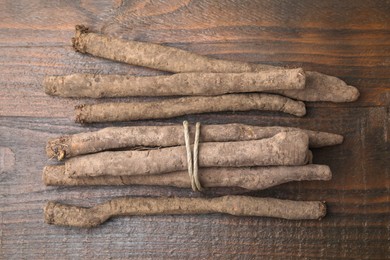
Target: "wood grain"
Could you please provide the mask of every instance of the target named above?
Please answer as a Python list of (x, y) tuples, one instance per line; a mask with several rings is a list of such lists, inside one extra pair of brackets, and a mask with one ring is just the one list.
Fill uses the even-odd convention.
[[(18, 258), (48, 259), (57, 258), (127, 258), (151, 259), (156, 258), (222, 259), (285, 258), (329, 258), (390, 259), (390, 144), (390, 75), (390, 3), (386, 1), (322, 1), (318, 0), (290, 1), (208, 1), (204, 0), (144, 1), (5, 1), (1, 2), (0, 17), (0, 259)], [(328, 202), (328, 216), (321, 221), (288, 221), (265, 218), (241, 218), (216, 214), (200, 216), (160, 216), (116, 218), (96, 229), (86, 230), (49, 226), (43, 223), (42, 207), (49, 199), (85, 206), (91, 206), (118, 196), (204, 196), (185, 189), (162, 187), (81, 187), (67, 188), (45, 187), (40, 178), (44, 165), (56, 163), (46, 159), (44, 149), (48, 137), (99, 129), (113, 124), (96, 124), (84, 128), (72, 122), (73, 106), (82, 102), (93, 103), (95, 100), (63, 99), (46, 96), (40, 83), (45, 75), (64, 75), (77, 72), (143, 75), (157, 75), (161, 72), (126, 65), (75, 53), (70, 46), (75, 24), (84, 23), (97, 31), (128, 39), (156, 42), (220, 58), (308, 69), (340, 77), (351, 85), (357, 86), (362, 94), (358, 102), (348, 104), (308, 103), (307, 116), (300, 118), (268, 112), (217, 113), (174, 118), (170, 120), (140, 121), (115, 125), (146, 125), (180, 123), (184, 119), (206, 123), (242, 123), (263, 126), (277, 125), (299, 127), (343, 134), (346, 140), (342, 145), (314, 150), (314, 163), (330, 165), (334, 178), (328, 182), (317, 181), (285, 184), (264, 191), (246, 193), (250, 195), (305, 200), (324, 200)], [(210, 190), (204, 195), (237, 194), (243, 190)]]

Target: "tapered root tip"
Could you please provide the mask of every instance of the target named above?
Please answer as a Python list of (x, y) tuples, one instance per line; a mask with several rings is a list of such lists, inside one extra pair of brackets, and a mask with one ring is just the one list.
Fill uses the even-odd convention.
[(329, 76), (328, 75), (326, 79), (323, 83), (322, 81), (323, 86), (330, 86), (329, 89), (328, 98), (327, 98), (322, 101), (343, 102), (351, 102), (355, 101), (359, 98), (360, 94), (358, 89), (355, 87), (348, 85), (342, 80), (338, 78)]
[(301, 68), (296, 69), (297, 71), (297, 80), (299, 89), (303, 89), (305, 88), (306, 80), (306, 76), (305, 71)]
[(333, 137), (334, 145), (341, 144), (343, 143), (344, 139), (345, 138), (341, 135), (335, 134), (333, 134)]
[(318, 148), (328, 146), (332, 146), (342, 144), (345, 138), (341, 135), (332, 133), (322, 132), (316, 132), (310, 131), (308, 132), (310, 139), (310, 147), (313, 148)]
[(360, 94), (359, 90), (356, 87), (348, 85), (343, 81), (341, 79), (335, 78), (333, 84), (333, 90), (331, 89), (332, 96), (331, 97), (329, 101), (338, 102), (353, 102), (357, 100), (359, 98)]
[(287, 101), (284, 105), (282, 110), (283, 112), (292, 114), (296, 116), (301, 117), (305, 115), (306, 113), (306, 108), (304, 103), (300, 101), (288, 100)]
[(303, 213), (305, 217), (295, 218), (298, 219), (305, 219), (320, 220), (326, 216), (327, 212), (327, 208), (325, 202), (317, 201), (313, 201), (311, 202), (306, 202), (310, 204), (308, 204), (307, 211), (303, 208), (300, 210), (305, 213)]
[(323, 165), (323, 176), (322, 180), (323, 180), (327, 181), (332, 179), (332, 173), (330, 167), (326, 165)]
[(327, 209), (326, 204), (325, 202), (320, 202), (319, 205), (319, 213), (318, 220), (320, 220), (325, 217), (327, 213)]
[(359, 98), (360, 94), (359, 90), (355, 87), (349, 85), (345, 87), (347, 88), (346, 89), (345, 91), (350, 93), (345, 96), (350, 97), (348, 98), (347, 98), (346, 102), (351, 102), (355, 101)]

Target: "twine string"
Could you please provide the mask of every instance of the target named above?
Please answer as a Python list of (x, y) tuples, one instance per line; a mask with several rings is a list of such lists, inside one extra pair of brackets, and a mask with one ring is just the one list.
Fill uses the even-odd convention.
[(193, 154), (192, 156), (189, 134), (189, 126), (188, 121), (184, 121), (183, 123), (184, 129), (184, 136), (187, 156), (187, 160), (188, 172), (191, 182), (191, 186), (193, 191), (202, 191), (204, 187), (202, 187), (199, 179), (198, 168), (198, 150), (199, 144), (200, 128), (200, 124), (198, 121), (196, 124), (195, 137), (194, 141)]
[(200, 123), (198, 122), (197, 121), (196, 126), (195, 135), (193, 151), (193, 179), (195, 183), (195, 185), (198, 191), (202, 191), (203, 189), (200, 183), (198, 172), (198, 149), (199, 145), (200, 127)]

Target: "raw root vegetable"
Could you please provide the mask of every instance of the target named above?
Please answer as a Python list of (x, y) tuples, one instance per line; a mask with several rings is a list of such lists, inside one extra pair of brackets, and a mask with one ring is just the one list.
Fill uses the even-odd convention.
[(314, 102), (319, 101), (328, 101), (341, 103), (342, 102), (352, 102), (357, 100), (360, 94), (357, 88), (348, 85), (343, 81), (336, 77), (330, 76), (316, 72), (306, 71), (306, 84), (305, 89), (301, 90), (271, 90), (266, 92), (268, 92), (285, 96), (298, 100)]
[(173, 72), (177, 73), (182, 72), (210, 72), (214, 73), (225, 72), (237, 73), (244, 72), (254, 72), (272, 69), (275, 67), (264, 65), (260, 65), (248, 63), (215, 59), (200, 55), (183, 50), (151, 43), (132, 41), (128, 41), (99, 34), (89, 32), (87, 27), (80, 25), (76, 25), (76, 35), (72, 40), (74, 49), (82, 53), (88, 53), (98, 57), (101, 57), (134, 65), (147, 67), (159, 70)]
[(54, 76), (46, 77), (44, 81), (45, 92), (50, 95), (65, 97), (89, 97), (93, 98), (112, 97), (145, 96), (177, 96), (200, 95), (205, 96), (232, 93), (261, 92), (284, 89), (303, 89), (305, 86), (305, 75), (303, 69), (285, 69), (283, 70), (271, 70), (260, 72), (228, 73), (180, 73), (171, 75), (144, 77), (135, 76), (115, 75), (75, 74), (64, 76)]
[[(328, 166), (311, 164), (303, 166), (282, 166), (260, 167), (253, 167), (199, 168), (199, 179), (203, 187), (207, 188), (222, 187), (238, 187), (250, 190), (260, 190), (285, 183), (293, 181), (330, 180), (332, 175)], [(43, 171), (43, 180), (46, 186), (92, 186), (115, 185), (140, 185), (171, 186), (185, 188), (191, 188), (191, 182), (187, 171), (181, 171), (163, 174), (139, 176), (108, 176), (71, 178), (65, 174), (65, 165), (58, 165), (56, 166), (46, 166)]]
[(48, 202), (44, 209), (44, 214), (45, 222), (49, 224), (58, 225), (89, 228), (97, 226), (103, 223), (112, 217), (119, 216), (148, 215), (171, 214), (198, 214), (223, 213), (238, 216), (247, 216), (270, 217), (281, 218), (293, 220), (304, 219), (322, 219), (326, 214), (326, 207), (324, 203), (319, 201), (298, 201), (284, 200), (269, 198), (259, 198), (244, 196), (235, 196), (230, 195), (216, 198), (170, 198), (166, 197), (154, 198), (142, 198), (138, 197), (128, 198), (117, 198), (95, 206), (91, 208), (87, 208), (61, 204), (56, 202)]
[[(107, 36), (89, 32), (87, 27), (79, 25), (76, 28), (76, 36), (72, 39), (74, 48), (81, 53), (88, 53), (96, 56), (127, 63), (133, 65), (142, 66), (164, 71), (179, 73), (180, 72), (196, 72), (229, 73), (256, 72), (268, 70), (282, 69), (284, 68), (266, 65), (216, 59), (200, 55), (183, 50), (151, 43), (132, 41), (127, 41)], [(304, 101), (317, 101), (348, 102), (355, 101), (359, 96), (359, 92), (354, 86), (349, 86), (341, 79), (316, 72), (307, 71), (305, 89), (301, 90), (283, 90), (274, 92), (280, 94), (296, 99)]]
[[(231, 142), (225, 142), (203, 143), (199, 144), (199, 150), (198, 161), (199, 167), (235, 167), (297, 165), (303, 165), (307, 163), (310, 158), (310, 153), (308, 149), (308, 135), (302, 132), (281, 132), (270, 138), (258, 140)], [(115, 176), (159, 174), (183, 170), (187, 170), (187, 157), (185, 145), (173, 147), (142, 151), (129, 151), (103, 152), (71, 158), (65, 162), (65, 173), (71, 177), (82, 177), (110, 175)]]
[(291, 114), (297, 116), (301, 116), (305, 115), (306, 111), (304, 103), (299, 101), (295, 101), (288, 98), (277, 95), (265, 94), (230, 94), (228, 95), (205, 97), (187, 97), (163, 100), (161, 101), (118, 103), (105, 103), (86, 105), (88, 104), (80, 105), (75, 108), (76, 122), (83, 123), (109, 122), (122, 121), (169, 118), (191, 114), (228, 111), (244, 111), (255, 110), (278, 111)]
[[(46, 148), (46, 153), (49, 158), (55, 157), (59, 160), (85, 154), (94, 153), (112, 149), (142, 147), (166, 147), (184, 145), (183, 125), (171, 125), (169, 126), (145, 126), (123, 127), (109, 127), (101, 130), (70, 135), (49, 139)], [(271, 137), (280, 132), (303, 131), (309, 136), (309, 146), (313, 148), (341, 144), (343, 140), (343, 136), (331, 133), (314, 131), (296, 128), (275, 126), (269, 127), (263, 127), (239, 124), (226, 124), (222, 125), (202, 125), (200, 133), (200, 142), (217, 142), (240, 141), (256, 140)], [(190, 127), (190, 136), (194, 136), (194, 131)]]

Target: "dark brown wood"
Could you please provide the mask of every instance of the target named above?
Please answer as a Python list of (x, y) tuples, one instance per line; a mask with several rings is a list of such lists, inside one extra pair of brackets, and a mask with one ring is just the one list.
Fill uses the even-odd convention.
[[(319, 0), (291, 1), (152, 1), (139, 0), (135, 1), (3, 1), (0, 13), (0, 259), (21, 258), (109, 258), (238, 258), (242, 259), (263, 258), (337, 258), (386, 259), (390, 254), (390, 144), (390, 87), (390, 4), (386, 1), (323, 1)], [(318, 181), (286, 184), (263, 191), (246, 193), (255, 196), (269, 196), (285, 199), (328, 201), (328, 214), (322, 221), (290, 221), (266, 218), (237, 217), (221, 215), (181, 216), (158, 216), (115, 218), (98, 228), (89, 230), (49, 226), (43, 222), (43, 207), (50, 199), (83, 206), (92, 206), (118, 196), (203, 196), (186, 189), (162, 187), (45, 187), (41, 179), (43, 165), (56, 163), (46, 159), (44, 149), (47, 138), (115, 125), (146, 125), (180, 123), (185, 119), (205, 123), (242, 123), (262, 126), (276, 125), (291, 126), (338, 133), (346, 136), (343, 145), (313, 150), (315, 163), (330, 165), (334, 178), (328, 182)], [(314, 70), (341, 78), (361, 91), (361, 97), (358, 102), (346, 104), (307, 103), (307, 116), (300, 118), (268, 112), (221, 113), (190, 116), (164, 120), (111, 124), (99, 124), (83, 127), (72, 122), (73, 105), (95, 100), (61, 99), (45, 95), (41, 83), (45, 75), (63, 75), (73, 73), (111, 73), (141, 75), (157, 75), (161, 72), (126, 65), (75, 53), (70, 44), (75, 24), (84, 23), (97, 31), (125, 38), (160, 43), (215, 57)], [(233, 194), (242, 193), (242, 190), (209, 190), (206, 195)], [(150, 100), (150, 98), (138, 98), (132, 100)], [(109, 101), (127, 99), (104, 99)]]

